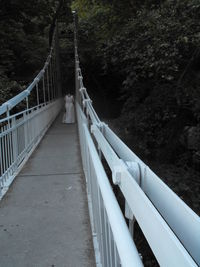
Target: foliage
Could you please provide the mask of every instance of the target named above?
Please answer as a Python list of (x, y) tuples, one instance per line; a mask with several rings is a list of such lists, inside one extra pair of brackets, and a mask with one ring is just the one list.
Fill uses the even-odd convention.
[[(200, 57), (199, 43), (200, 39), (200, 26), (199, 22), (200, 0), (74, 0), (71, 7), (79, 12), (79, 50), (85, 76), (85, 82), (97, 108), (103, 116), (120, 116), (121, 123), (126, 125), (126, 132), (133, 136), (136, 144), (141, 148), (144, 154), (157, 157), (164, 151), (168, 151), (167, 159), (174, 160), (187, 148), (181, 142), (186, 127), (200, 127), (200, 96), (199, 75), (200, 67), (199, 63)], [(0, 43), (1, 47), (0, 58), (0, 99), (1, 103), (23, 89), (18, 84), (27, 85), (42, 66), (46, 57), (49, 47), (49, 38), (55, 23), (55, 18), (59, 18), (60, 24), (60, 39), (63, 88), (73, 88), (74, 84), (73, 69), (73, 31), (72, 16), (68, 7), (70, 1), (38, 0), (29, 1), (15, 0), (1, 0), (0, 21)], [(173, 149), (168, 147), (169, 142), (174, 143)], [(98, 105), (98, 99), (102, 99), (103, 105)]]
[(49, 47), (48, 43), (49, 33), (49, 27), (51, 23), (59, 1), (47, 0), (36, 0), (30, 1), (14, 0), (1, 0), (0, 19), (0, 44), (1, 48), (0, 55), (0, 100), (0, 104), (7, 100), (12, 96), (16, 94), (16, 90), (12, 90), (12, 84), (17, 85), (19, 93), (20, 88), (19, 84), (23, 85), (29, 83), (40, 69), (45, 61)]
[[(93, 87), (96, 91), (92, 94), (102, 95), (106, 95), (108, 102), (112, 102), (113, 98), (118, 97), (120, 107), (122, 125), (126, 124), (129, 134), (137, 136), (135, 143), (142, 147), (144, 155), (159, 158), (162, 151), (167, 151), (167, 159), (173, 161), (186, 149), (179, 142), (186, 126), (192, 126), (199, 125), (200, 113), (200, 79), (199, 75), (200, 67), (199, 63), (200, 57), (200, 26), (199, 22), (200, 0), (188, 0), (142, 1), (102, 0), (88, 1), (75, 0), (73, 4), (79, 12), (79, 27), (81, 60), (84, 69), (89, 77), (86, 81), (88, 87)], [(91, 78), (94, 73), (96, 82), (94, 83)], [(172, 145), (170, 149), (168, 146), (170, 141)], [(97, 89), (97, 83), (101, 89)]]

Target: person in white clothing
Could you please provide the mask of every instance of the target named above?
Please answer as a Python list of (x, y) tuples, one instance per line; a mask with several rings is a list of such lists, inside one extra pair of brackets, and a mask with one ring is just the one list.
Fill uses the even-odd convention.
[(69, 92), (65, 97), (64, 99), (65, 101), (65, 112), (63, 118), (63, 123), (73, 123), (75, 122), (75, 118), (74, 103), (74, 99), (73, 94), (72, 96)]

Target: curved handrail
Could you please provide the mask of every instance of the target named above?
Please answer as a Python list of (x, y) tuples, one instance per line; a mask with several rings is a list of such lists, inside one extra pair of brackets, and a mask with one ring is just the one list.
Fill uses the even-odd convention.
[[(58, 57), (56, 41), (57, 43), (56, 32), (54, 30), (53, 38), (53, 42), (46, 60), (43, 67), (26, 89), (21, 92), (4, 103), (0, 107), (0, 117), (3, 113), (5, 115), (0, 118), (0, 200), (5, 194), (13, 181), (38, 144), (49, 127), (56, 117), (61, 108), (62, 99), (57, 99), (60, 95), (59, 72), (59, 65), (56, 56)], [(23, 100), (27, 101), (25, 106), (23, 102), (22, 108), (10, 114), (10, 110), (23, 101)], [(34, 91), (35, 89), (34, 101), (30, 101), (29, 95)]]
[[(171, 190), (142, 162), (110, 129), (107, 125), (100, 121), (92, 105), (92, 102), (83, 83), (83, 79), (79, 62), (77, 48), (76, 27), (75, 30), (75, 46), (76, 78), (76, 95), (80, 106), (87, 117), (87, 123), (91, 128), (91, 132), (95, 140), (98, 149), (104, 157), (112, 172), (112, 179), (114, 184), (118, 185), (130, 210), (137, 220), (157, 259), (160, 265), (165, 266), (168, 264), (170, 266), (196, 266), (200, 264), (200, 258), (199, 254), (200, 242), (198, 235), (200, 228), (200, 218)], [(169, 249), (167, 254), (163, 248), (166, 247)], [(131, 163), (133, 167), (129, 167), (127, 163)], [(159, 239), (163, 239), (163, 246), (161, 243)], [(140, 180), (139, 186), (136, 180)], [(155, 230), (159, 238), (155, 236)]]

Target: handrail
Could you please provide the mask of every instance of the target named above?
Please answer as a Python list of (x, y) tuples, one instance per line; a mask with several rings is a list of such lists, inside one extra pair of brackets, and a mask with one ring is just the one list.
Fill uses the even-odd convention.
[(35, 106), (30, 108), (16, 113), (12, 115), (10, 115), (0, 120), (1, 123), (5, 122), (12, 119), (13, 117), (14, 119), (17, 115), (17, 117), (24, 114), (25, 113), (30, 112), (35, 109), (38, 108), (40, 108), (46, 104), (44, 103), (42, 103), (38, 105), (37, 106), (36, 108)]
[[(58, 75), (58, 61), (56, 60), (57, 48), (55, 43), (57, 39), (54, 31), (52, 47), (43, 68), (37, 75), (29, 86), (23, 91), (0, 106), (0, 115), (6, 115), (2, 118), (0, 118), (0, 201), (8, 190), (11, 184), (40, 141), (51, 124), (54, 120), (61, 108), (62, 100), (57, 98), (60, 96), (60, 89)], [(29, 96), (34, 88), (36, 91), (36, 95), (34, 105), (34, 107), (30, 107), (29, 102)], [(23, 109), (17, 110), (14, 114), (10, 114), (10, 110), (23, 101), (26, 100), (26, 105), (23, 105)]]
[(119, 187), (125, 199), (126, 207), (129, 211), (128, 219), (130, 223), (136, 219), (144, 234), (156, 258), (161, 266), (168, 266), (195, 267), (200, 265), (200, 240), (199, 236), (200, 232), (200, 219), (167, 185), (163, 183), (159, 177), (154, 174), (151, 169), (129, 149), (113, 132), (105, 123), (101, 122), (92, 105), (92, 102), (83, 83), (83, 79), (79, 62), (77, 48), (77, 43), (76, 24), (74, 37), (75, 43), (75, 67), (77, 106), (80, 107), (86, 118), (86, 124), (92, 135), (99, 151), (99, 157), (103, 154), (112, 172), (112, 182)]
[[(184, 201), (175, 194), (156, 174), (129, 149), (109, 127), (104, 123), (104, 136), (105, 138), (113, 148), (120, 158), (125, 162), (135, 162), (139, 164), (142, 173), (141, 178), (141, 185), (142, 189), (172, 229), (188, 251), (199, 264), (200, 262), (200, 238), (198, 233), (200, 233), (200, 218), (191, 208), (186, 205)], [(135, 180), (137, 178), (134, 174)]]
[(119, 254), (122, 255), (121, 260), (122, 266), (133, 266), (133, 261), (135, 266), (142, 267), (143, 265), (142, 263), (135, 245), (132, 241), (130, 234), (127, 227), (122, 213), (116, 200), (115, 196), (113, 192), (110, 184), (109, 184), (107, 176), (99, 158), (97, 152), (86, 124), (83, 125), (85, 131), (86, 141), (88, 143), (88, 147), (93, 158), (93, 163), (96, 169), (97, 179), (98, 183), (105, 206), (109, 221), (116, 244)]
[[(191, 257), (188, 253), (187, 248), (191, 253), (191, 255), (195, 256), (195, 251), (198, 252), (199, 243), (198, 232), (200, 224), (200, 221), (197, 215), (188, 207), (182, 201), (183, 207), (179, 205), (179, 206), (175, 208), (177, 213), (181, 213), (184, 208), (188, 210), (189, 214), (183, 213), (186, 215), (185, 219), (188, 224), (188, 218), (192, 229), (188, 230), (189, 234), (187, 234), (187, 229), (184, 229), (186, 237), (187, 237), (191, 234), (193, 244), (192, 249), (189, 250), (191, 244), (188, 239), (182, 244), (171, 230), (176, 230), (175, 233), (178, 234), (177, 230), (182, 228), (185, 223), (180, 221), (176, 228), (170, 229), (168, 222), (171, 217), (170, 215), (163, 218), (154, 205), (145, 193), (146, 193), (137, 183), (122, 160), (118, 156), (99, 129), (96, 125), (93, 125), (92, 131), (99, 146), (106, 159), (106, 160), (112, 171), (113, 175), (113, 182), (119, 186), (128, 204), (137, 220), (147, 239), (150, 244), (153, 251), (161, 266), (197, 266)], [(168, 249), (168, 253), (160, 248), (161, 243), (160, 240), (164, 240), (165, 245)], [(145, 181), (141, 180), (141, 186), (150, 178), (148, 172)], [(170, 189), (165, 185), (165, 190), (160, 191), (167, 197), (167, 192), (164, 191)], [(169, 195), (166, 201), (170, 202), (172, 195)], [(160, 195), (159, 201), (163, 202), (162, 195)], [(177, 201), (173, 201), (173, 205), (178, 205)], [(180, 199), (171, 191), (173, 195), (175, 195), (178, 200)], [(117, 175), (121, 178), (116, 179)], [(196, 260), (199, 255), (196, 254)], [(176, 261), (177, 265), (174, 265)], [(159, 239), (156, 237), (159, 236)], [(160, 194), (160, 192), (156, 193)]]

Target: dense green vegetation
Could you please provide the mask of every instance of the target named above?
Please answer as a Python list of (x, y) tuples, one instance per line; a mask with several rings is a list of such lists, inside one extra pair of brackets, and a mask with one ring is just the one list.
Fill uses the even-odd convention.
[(100, 0), (74, 0), (72, 6), (79, 11), (79, 31), (81, 60), (85, 74), (85, 82), (91, 94), (103, 100), (105, 104), (102, 116), (120, 116), (120, 127), (125, 127), (124, 135), (128, 136), (135, 148), (143, 156), (166, 161), (184, 163), (198, 166), (200, 159), (200, 53), (199, 45), (200, 41), (200, 26), (199, 22), (200, 6), (200, 0), (167, 0), (163, 1), (149, 0), (144, 1)]
[[(77, 10), (79, 15), (79, 44), (80, 56), (84, 74), (84, 80), (98, 112), (104, 117), (111, 118), (118, 117), (117, 126), (124, 129), (122, 135), (134, 146), (134, 150), (144, 157), (198, 166), (200, 161), (200, 82), (200, 52), (199, 48), (200, 38), (200, 26), (199, 22), (200, 0), (98, 0), (74, 0), (71, 7)], [(32, 79), (42, 66), (48, 53), (53, 28), (55, 24), (55, 19), (59, 18), (59, 27), (63, 92), (73, 88), (74, 84), (73, 41), (73, 26), (71, 12), (69, 8), (71, 1), (37, 0), (30, 1), (14, 0), (1, 0), (0, 21), (0, 42), (1, 46), (0, 59), (0, 104), (23, 89)]]
[(58, 15), (62, 15), (62, 12), (67, 12), (67, 6), (62, 0), (58, 1), (52, 0), (34, 0), (30, 1), (14, 0), (1, 0), (0, 19), (0, 99), (0, 104), (7, 100), (21, 91), (27, 84), (31, 82), (34, 77), (39, 71), (43, 65), (47, 57), (52, 36), (53, 29), (55, 25), (55, 20)]

